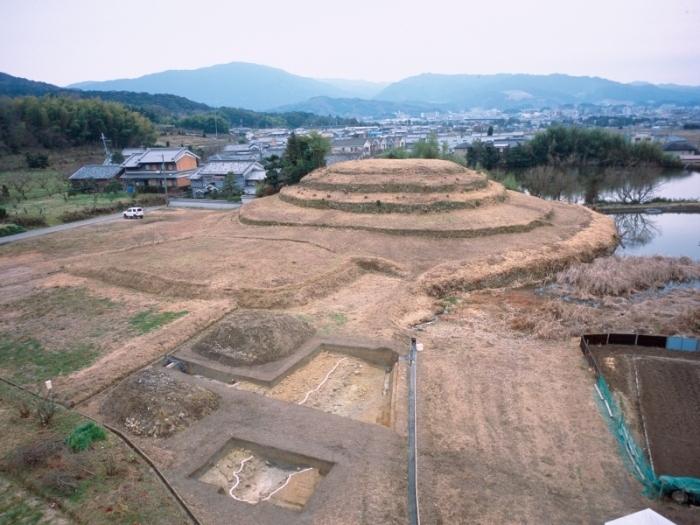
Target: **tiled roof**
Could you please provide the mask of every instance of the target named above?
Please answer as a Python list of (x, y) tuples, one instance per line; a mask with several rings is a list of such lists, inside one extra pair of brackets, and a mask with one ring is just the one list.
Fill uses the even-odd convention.
[(219, 161), (209, 162), (199, 169), (199, 172), (204, 175), (224, 175), (231, 173), (238, 175), (243, 174), (252, 168), (256, 163), (261, 169), (262, 167), (257, 162), (245, 160), (243, 161)]
[(332, 147), (337, 147), (358, 146), (364, 146), (366, 139), (364, 138), (347, 138), (345, 139), (337, 139), (332, 142)]
[(88, 179), (101, 180), (108, 180), (117, 177), (122, 172), (123, 168), (119, 165), (85, 165), (72, 174), (69, 178), (71, 180), (84, 180)]
[(122, 175), (122, 179), (127, 180), (147, 180), (170, 179), (174, 179), (186, 177), (190, 177), (196, 170), (174, 171), (151, 171), (141, 170), (139, 171), (127, 171)]
[(185, 148), (149, 148), (141, 153), (135, 153), (127, 158), (122, 165), (127, 168), (131, 168), (136, 167), (140, 164), (149, 163), (168, 163), (175, 162), (185, 155), (190, 155), (198, 159), (199, 157)]

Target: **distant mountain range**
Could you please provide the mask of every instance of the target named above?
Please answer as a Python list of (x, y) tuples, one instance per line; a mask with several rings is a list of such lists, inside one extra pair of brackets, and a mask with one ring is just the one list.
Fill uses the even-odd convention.
[(83, 82), (71, 85), (70, 88), (114, 91), (123, 90), (152, 93), (170, 93), (181, 96), (216, 107), (224, 106), (263, 110), (305, 100), (314, 96), (331, 96), (336, 97), (347, 96), (347, 92), (333, 84), (288, 73), (280, 69), (241, 62), (228, 63), (192, 70), (172, 70), (151, 74), (136, 78), (96, 82)]
[(646, 83), (625, 84), (597, 77), (586, 77), (557, 74), (547, 75), (507, 74), (483, 75), (449, 75), (423, 74), (405, 79), (387, 86), (375, 98), (397, 102), (420, 101), (437, 104), (443, 104), (462, 109), (471, 107), (494, 108), (559, 106), (566, 104), (646, 104), (653, 105), (667, 103), (700, 105), (700, 87), (693, 87), (669, 85), (658, 86)]
[(476, 107), (505, 109), (553, 107), (568, 104), (635, 104), (656, 105), (666, 103), (689, 105), (700, 104), (700, 87), (649, 84), (641, 82), (625, 84), (596, 77), (582, 77), (557, 74), (549, 75), (507, 74), (483, 75), (454, 75), (422, 74), (389, 84), (357, 80), (329, 79), (321, 80), (295, 75), (280, 69), (249, 63), (233, 62), (194, 70), (174, 70), (151, 74), (137, 78), (73, 84), (71, 88), (114, 91), (125, 90), (152, 93), (170, 93), (213, 106), (229, 106), (260, 110), (310, 111), (318, 114), (360, 117), (376, 117), (399, 112), (411, 113), (434, 110), (463, 110)]
[(572, 104), (624, 104), (657, 105), (668, 103), (682, 105), (700, 105), (700, 87), (669, 85), (655, 85), (643, 82), (621, 83), (601, 78), (563, 75), (496, 74), (492, 75), (454, 75), (424, 74), (410, 77), (390, 84), (358, 80), (330, 79), (321, 80), (295, 75), (280, 69), (249, 63), (234, 62), (192, 70), (171, 70), (135, 78), (95, 82), (82, 82), (63, 88), (37, 82), (34, 88), (39, 92), (43, 90), (87, 90), (91, 94), (108, 92), (103, 98), (118, 100), (122, 91), (136, 92), (163, 97), (174, 97), (168, 102), (175, 105), (188, 103), (206, 111), (206, 106), (244, 108), (259, 111), (302, 111), (342, 117), (377, 118), (403, 113), (413, 115), (429, 111), (457, 111), (475, 108), (506, 110), (510, 109), (555, 107)]
[(160, 94), (138, 93), (126, 91), (101, 91), (79, 90), (64, 88), (47, 83), (30, 80), (0, 72), (0, 96), (16, 97), (21, 96), (42, 96), (47, 94), (69, 96), (79, 98), (99, 98), (103, 100), (122, 103), (128, 106), (137, 107), (143, 112), (152, 116), (157, 116), (166, 114), (183, 115), (193, 112), (200, 112), (210, 110), (208, 105), (170, 94)]

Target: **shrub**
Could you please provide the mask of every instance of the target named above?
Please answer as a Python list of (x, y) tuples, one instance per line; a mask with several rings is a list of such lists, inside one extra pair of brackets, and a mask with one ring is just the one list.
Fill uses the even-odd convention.
[(81, 209), (63, 212), (59, 217), (59, 220), (64, 223), (72, 222), (87, 219), (93, 216), (92, 210), (85, 208), (86, 209)]
[(22, 233), (27, 230), (21, 226), (14, 224), (4, 224), (0, 226), (0, 237), (17, 234), (18, 233)]
[(61, 214), (58, 218), (64, 223), (87, 219), (98, 215), (114, 213), (125, 209), (130, 204), (120, 201), (115, 202), (104, 206), (89, 208), (83, 208), (75, 210), (67, 211)]
[(13, 217), (13, 222), (17, 225), (24, 227), (36, 227), (47, 226), (46, 218), (42, 216), (24, 215), (18, 215)]
[(49, 159), (47, 155), (39, 153), (36, 154), (26, 153), (25, 156), (27, 164), (29, 168), (36, 168), (41, 169), (48, 168), (49, 164)]
[(51, 422), (54, 416), (56, 411), (56, 407), (55, 403), (52, 398), (47, 398), (42, 401), (37, 408), (37, 415), (42, 426), (48, 426)]
[(87, 421), (78, 425), (71, 433), (66, 440), (67, 445), (75, 452), (83, 451), (89, 448), (94, 441), (106, 440), (106, 433), (104, 429), (91, 421)]
[(21, 473), (29, 469), (45, 466), (49, 458), (59, 453), (62, 447), (61, 442), (50, 439), (36, 442), (21, 446), (15, 449), (5, 456), (0, 463), (0, 471), (14, 474)]
[(5, 208), (0, 207), (0, 220), (2, 220), (6, 218), (7, 216), (7, 212)]
[(134, 201), (143, 206), (155, 206), (162, 205), (166, 204), (166, 200), (163, 195), (153, 194), (139, 194), (135, 197)]

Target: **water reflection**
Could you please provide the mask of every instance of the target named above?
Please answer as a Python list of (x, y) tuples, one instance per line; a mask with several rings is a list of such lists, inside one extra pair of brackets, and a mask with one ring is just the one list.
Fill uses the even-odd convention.
[(700, 198), (700, 173), (684, 171), (670, 172), (655, 167), (643, 166), (632, 168), (559, 167), (541, 166), (512, 174), (521, 187), (530, 194), (543, 198), (579, 203), (591, 204), (602, 201), (629, 203), (644, 203), (658, 197), (670, 199), (685, 199)]
[(638, 213), (636, 214), (623, 214), (615, 215), (614, 218), (620, 240), (620, 247), (624, 250), (643, 246), (653, 241), (653, 239), (662, 233), (653, 220), (647, 215)]
[(690, 213), (683, 214), (677, 213), (668, 213), (653, 215), (636, 213), (613, 215), (620, 238), (620, 244), (615, 253), (629, 255), (646, 255), (687, 256), (700, 261), (700, 214)]

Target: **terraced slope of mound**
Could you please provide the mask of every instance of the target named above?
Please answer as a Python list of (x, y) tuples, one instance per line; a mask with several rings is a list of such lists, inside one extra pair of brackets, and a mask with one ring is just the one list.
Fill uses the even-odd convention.
[(487, 180), (484, 175), (449, 161), (420, 159), (390, 160), (385, 158), (341, 163), (315, 171), (304, 178), (298, 185), (284, 188), (279, 195), (247, 204), (240, 212), (240, 219), (244, 224), (301, 226), (354, 229), (394, 234), (461, 238), (528, 231), (548, 223), (553, 213), (551, 204), (536, 198), (508, 191), (501, 185)]

